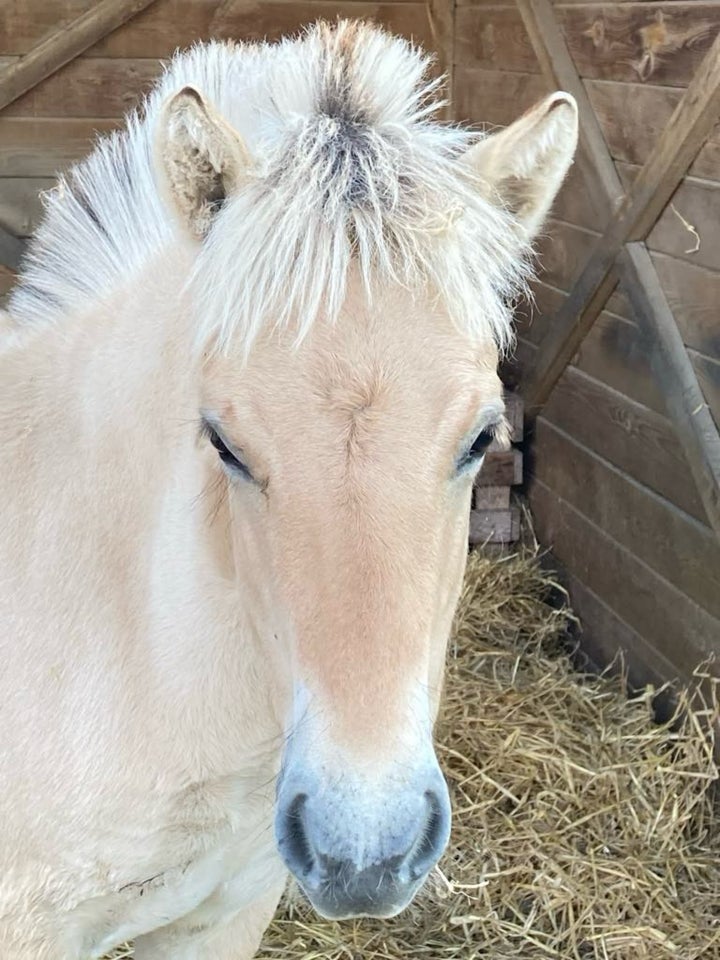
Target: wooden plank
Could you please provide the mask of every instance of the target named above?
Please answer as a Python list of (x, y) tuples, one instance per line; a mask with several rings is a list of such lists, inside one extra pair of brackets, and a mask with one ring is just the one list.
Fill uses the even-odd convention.
[(16, 277), (16, 273), (10, 268), (0, 263), (0, 298), (3, 298), (8, 293), (15, 283)]
[(54, 34), (57, 30), (66, 28), (71, 22), (90, 8), (91, 0), (14, 0), (5, 0), (0, 6), (0, 54), (24, 54), (41, 42)]
[(618, 212), (616, 220), (622, 225), (622, 233), (631, 240), (644, 239), (650, 231), (700, 149), (714, 128), (720, 114), (720, 33), (716, 38), (661, 134), (651, 155), (635, 179), (626, 203)]
[(668, 304), (657, 278), (645, 244), (635, 242), (626, 245), (617, 258), (626, 279), (626, 292), (632, 304), (636, 320), (648, 344), (651, 366), (662, 385), (668, 410), (678, 429), (678, 434), (705, 508), (710, 523), (720, 536), (720, 437)]
[(597, 246), (599, 235), (590, 230), (550, 218), (546, 222), (543, 232), (536, 245), (537, 251), (538, 272), (541, 280), (559, 288), (570, 291), (590, 259)]
[(720, 357), (720, 329), (717, 306), (720, 301), (720, 274), (659, 254), (652, 254), (652, 260), (669, 304), (686, 345), (710, 356)]
[(521, 451), (512, 448), (512, 450), (491, 452), (487, 454), (475, 484), (480, 487), (489, 486), (510, 486), (522, 483), (523, 476), (522, 469), (523, 460)]
[(41, 192), (50, 189), (56, 181), (50, 178), (5, 178), (0, 181), (0, 224), (17, 236), (28, 237), (36, 227), (42, 215)]
[(455, 4), (450, 0), (428, 0), (428, 17), (432, 40), (431, 49), (436, 50), (439, 70), (445, 75), (445, 94), (447, 101), (442, 112), (443, 119), (453, 120), (452, 94), (454, 81), (453, 77), (455, 58), (455, 42), (456, 38), (455, 21)]
[(508, 486), (486, 486), (484, 487), (476, 487), (473, 493), (473, 509), (480, 511), (501, 510), (509, 509), (511, 488)]
[[(392, 7), (391, 19), (397, 23), (402, 19), (401, 8), (422, 6), (414, 0), (395, 0), (391, 3), (370, 3), (347, 0), (341, 3), (333, 2), (290, 0), (280, 4), (244, 0), (157, 0), (159, 11), (141, 14), (139, 28), (133, 21), (131, 36), (113, 36), (101, 46), (101, 55), (120, 56), (170, 56), (175, 45), (184, 46), (196, 39), (217, 35), (230, 38), (244, 36), (236, 29), (246, 24), (249, 36), (255, 21), (257, 32), (273, 29), (273, 18), (278, 22), (283, 14), (287, 17), (289, 8), (294, 6), (299, 10), (294, 24), (325, 16), (331, 19), (338, 15), (365, 17), (368, 10)], [(0, 55), (24, 54), (40, 41), (92, 7), (91, 0), (3, 0), (0, 10)], [(167, 41), (162, 40), (163, 29), (169, 34)], [(156, 47), (162, 47), (165, 52), (158, 53)], [(120, 34), (128, 32), (126, 27)]]
[[(720, 182), (686, 176), (680, 183), (667, 206), (661, 213), (646, 240), (649, 249), (667, 254), (713, 270), (720, 270)], [(594, 212), (581, 179), (580, 170), (575, 167), (571, 171), (553, 207), (553, 218), (597, 232), (602, 231), (607, 221), (600, 223)], [(616, 162), (616, 167), (625, 189), (630, 189), (641, 168), (634, 164)], [(698, 235), (691, 231), (687, 224), (691, 224)]]
[[(644, 339), (634, 322), (604, 310), (599, 316), (572, 361), (577, 368), (641, 404), (666, 416), (667, 412), (662, 386), (658, 384), (650, 366), (648, 349)], [(564, 292), (537, 283), (536, 288), (536, 307), (531, 317), (526, 311), (517, 318), (519, 335), (537, 346), (555, 322), (555, 313), (565, 298)], [(690, 358), (716, 422), (720, 422), (720, 362), (716, 358), (720, 351), (712, 350), (712, 356), (690, 349)], [(720, 338), (720, 330), (715, 330), (715, 339)], [(717, 278), (720, 287), (720, 274)]]
[(473, 545), (484, 543), (512, 543), (518, 541), (520, 534), (520, 516), (518, 508), (509, 508), (511, 509), (482, 511), (474, 509), (470, 513), (469, 542)]
[[(632, 400), (571, 366), (558, 383), (542, 415), (565, 432), (639, 482), (702, 522), (707, 522), (701, 499), (690, 478), (686, 460), (675, 431), (667, 418)], [(521, 362), (531, 363), (534, 347), (520, 340), (517, 353)]]
[(6, 66), (0, 73), (0, 110), (52, 74), (81, 53), (152, 4), (155, 0), (100, 0), (67, 25), (58, 27), (52, 34), (40, 42), (17, 61)]
[(715, 271), (720, 271), (720, 183), (686, 178), (679, 186), (647, 237), (647, 246), (651, 251), (663, 253)]
[(674, 664), (679, 673), (687, 674), (706, 656), (720, 652), (720, 622), (653, 571), (540, 481), (532, 483), (529, 496), (537, 533), (542, 543), (551, 546), (561, 563), (584, 583), (622, 619), (665, 658)]
[[(680, 89), (647, 85), (628, 87), (628, 85), (587, 81), (586, 86), (591, 104), (597, 115), (614, 159), (637, 164), (644, 164), (654, 151), (660, 135), (667, 127), (684, 91)], [(720, 179), (720, 130), (716, 125), (687, 171), (692, 175), (712, 179)]]
[[(717, 5), (700, 7), (694, 2), (671, 2), (647, 4), (638, 2), (619, 5), (615, 3), (589, 4), (573, 7), (557, 6), (557, 17), (580, 77), (623, 82), (650, 82), (661, 85), (687, 86), (701, 63), (720, 27), (720, 14)], [(540, 68), (520, 14), (514, 5), (504, 6), (460, 6), (457, 13), (457, 33), (456, 56), (459, 63), (504, 71), (539, 72)]]
[(14, 271), (18, 270), (24, 251), (24, 243), (17, 237), (2, 227), (0, 227), (0, 264)]
[(97, 135), (111, 131), (119, 126), (118, 122), (102, 119), (45, 119), (7, 118), (0, 116), (0, 177), (52, 177), (86, 155), (92, 147)]
[(579, 622), (578, 635), (582, 652), (597, 670), (602, 670), (613, 664), (625, 670), (630, 688), (643, 689), (648, 682), (657, 688), (679, 676), (683, 679), (689, 679), (691, 675), (687, 665), (679, 666), (660, 653), (653, 644), (622, 620), (609, 605), (602, 600), (577, 577), (565, 574), (563, 578), (568, 590), (571, 607)]
[(522, 398), (518, 393), (512, 392), (505, 392), (505, 415), (509, 425), (510, 431), (510, 438), (513, 443), (519, 442), (523, 439), (524, 431), (524, 403)]
[[(42, 117), (86, 117), (119, 118), (139, 103), (163, 69), (162, 61), (151, 59), (117, 59), (78, 57), (3, 110), (3, 116)], [(0, 68), (14, 61), (10, 58), (0, 58)]]
[(240, 0), (230, 3), (225, 0), (156, 0), (157, 5), (150, 8), (124, 28), (94, 47), (91, 52), (94, 56), (125, 57), (170, 57), (177, 47), (185, 47), (199, 39), (215, 39), (272, 40), (295, 32), (319, 18), (334, 20), (338, 17), (351, 16), (378, 22), (397, 34), (403, 35), (432, 50), (434, 40), (426, 2), (366, 2), (342, 0)]
[(720, 592), (717, 585), (720, 572), (720, 543), (708, 528), (599, 457), (548, 421), (539, 418), (536, 425), (533, 476), (655, 571), (714, 616), (720, 618)]
[[(720, 104), (720, 36), (678, 106), (659, 142), (656, 152), (638, 176), (633, 192), (610, 222), (593, 255), (556, 318), (556, 329), (546, 338), (537, 358), (537, 368), (528, 390), (530, 406), (542, 404), (615, 287), (614, 265), (616, 256), (637, 321), (648, 342), (653, 370), (662, 380), (668, 408), (678, 428), (680, 439), (711, 525), (720, 536), (720, 439), (644, 243), (628, 243), (617, 253), (618, 248), (644, 225), (648, 230), (695, 153)], [(589, 105), (548, 0), (518, 0), (519, 8), (545, 76), (576, 96), (580, 110), (580, 137), (582, 149), (594, 169), (586, 182), (597, 211), (617, 197), (619, 180), (599, 126)], [(690, 144), (676, 141), (680, 131), (686, 132)]]
[(505, 73), (501, 71), (472, 68), (456, 63), (455, 72), (455, 114), (458, 121), (467, 122), (491, 129), (494, 126), (506, 126), (550, 91), (542, 75), (531, 73)]
[[(696, 350), (711, 357), (720, 355), (720, 331), (717, 320), (717, 305), (720, 300), (720, 274), (653, 251), (651, 258), (685, 343)], [(572, 225), (556, 221), (549, 221), (548, 234), (540, 241), (540, 277), (543, 282), (567, 293), (590, 254), (593, 241), (587, 230), (579, 230)], [(632, 309), (621, 287), (608, 301), (607, 308), (613, 313), (626, 319), (632, 319)], [(535, 288), (543, 296), (541, 286)]]

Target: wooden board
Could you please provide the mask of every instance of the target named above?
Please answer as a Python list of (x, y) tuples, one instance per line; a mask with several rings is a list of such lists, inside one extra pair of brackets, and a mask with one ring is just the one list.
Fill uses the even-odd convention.
[(519, 394), (511, 392), (506, 392), (505, 397), (505, 414), (510, 430), (510, 438), (513, 443), (517, 443), (523, 439), (524, 431), (524, 404), (522, 398)]
[[(433, 35), (425, 3), (403, 0), (376, 4), (359, 0), (261, 0), (158, 0), (149, 8), (91, 49), (90, 55), (109, 57), (170, 57), (177, 47), (185, 47), (199, 39), (256, 39), (273, 38), (296, 31), (304, 25), (321, 17), (333, 20), (338, 16), (353, 16), (373, 19), (432, 48)], [(5, 0), (0, 15), (0, 55), (20, 55), (26, 52), (43, 36), (87, 7), (87, 1), (73, 0)]]
[(720, 618), (720, 592), (717, 587), (720, 574), (720, 543), (710, 530), (667, 501), (636, 482), (547, 421), (540, 418), (536, 425), (533, 477), (577, 509), (588, 519), (714, 616)]
[[(720, 185), (719, 181), (685, 177), (649, 235), (647, 241), (649, 249), (669, 255), (720, 272)], [(574, 166), (553, 207), (553, 218), (598, 232), (606, 226), (594, 214), (579, 168)], [(629, 189), (641, 167), (617, 161), (616, 167), (625, 187)], [(697, 232), (697, 238), (683, 221), (692, 225)]]
[(491, 486), (509, 486), (520, 484), (523, 478), (522, 467), (523, 457), (519, 450), (514, 449), (507, 451), (500, 451), (487, 453), (475, 485), (480, 487)]
[[(558, 8), (558, 19), (580, 76), (588, 78), (629, 82), (648, 81), (662, 85), (687, 86), (720, 28), (720, 6), (683, 2), (660, 3), (609, 3)], [(456, 13), (457, 31), (456, 56), (460, 64), (516, 72), (540, 72), (540, 68), (519, 12), (514, 6), (482, 6), (461, 6)]]
[[(720, 332), (717, 321), (717, 304), (720, 300), (720, 272), (711, 271), (688, 261), (684, 262), (659, 252), (653, 252), (652, 259), (662, 286), (686, 344), (694, 349), (711, 357), (720, 355)], [(595, 236), (587, 230), (559, 221), (549, 220), (546, 232), (538, 245), (540, 278), (545, 283), (567, 292), (593, 249)], [(632, 319), (632, 310), (621, 290), (608, 301), (608, 310), (627, 319)]]
[(40, 198), (40, 193), (51, 188), (56, 180), (49, 178), (7, 178), (0, 180), (0, 224), (18, 236), (25, 237), (29, 236), (35, 228), (42, 215), (42, 204)]
[(520, 514), (517, 508), (495, 510), (482, 510), (472, 509), (470, 515), (469, 542), (473, 544), (488, 543), (512, 543), (518, 541), (520, 534)]
[(510, 507), (510, 502), (511, 486), (485, 486), (483, 487), (477, 486), (473, 492), (473, 509), (478, 511), (505, 510)]
[[(36, 117), (119, 118), (138, 104), (141, 98), (149, 89), (154, 79), (161, 74), (163, 61), (153, 59), (125, 59), (91, 58), (82, 56), (77, 58), (4, 109), (1, 116)], [(0, 68), (9, 63), (14, 62), (15, 58), (0, 58)]]
[(9, 291), (15, 283), (16, 275), (13, 270), (0, 263), (0, 297), (4, 297)]
[(690, 679), (691, 672), (686, 665), (680, 666), (669, 660), (658, 651), (655, 646), (621, 619), (610, 606), (602, 600), (577, 577), (563, 573), (563, 581), (568, 589), (571, 607), (580, 622), (575, 634), (579, 637), (581, 651), (597, 669), (603, 669), (614, 662), (619, 670), (621, 662), (630, 686), (643, 689), (648, 682), (659, 688), (668, 678), (673, 678), (679, 673), (683, 679)]
[[(607, 311), (603, 311), (582, 343), (573, 362), (578, 368), (632, 399), (662, 414), (667, 414), (662, 390), (650, 368), (648, 347), (634, 322)], [(518, 319), (519, 335), (537, 347), (553, 324), (554, 313), (565, 298), (565, 293), (540, 283), (535, 286), (536, 296), (535, 308), (530, 313), (526, 307)], [(705, 396), (716, 419), (720, 422), (720, 360), (714, 359), (719, 353), (713, 349), (712, 356), (696, 351), (691, 351), (691, 359), (705, 389)], [(716, 330), (715, 337), (720, 340), (720, 331)]]
[(535, 481), (530, 489), (530, 502), (539, 539), (543, 544), (551, 547), (562, 564), (584, 583), (624, 621), (639, 634), (681, 673), (688, 673), (707, 655), (720, 652), (720, 621), (709, 614), (653, 571), (540, 481)]
[(98, 133), (108, 132), (118, 126), (117, 122), (103, 119), (94, 120), (5, 118), (0, 115), (0, 177), (51, 177), (88, 153)]
[(24, 253), (25, 246), (23, 241), (0, 225), (0, 264), (12, 270), (17, 270)]
[[(632, 400), (575, 368), (570, 366), (556, 386), (543, 413), (544, 418), (645, 486), (659, 494), (702, 522), (706, 522), (705, 512), (692, 480), (685, 457), (672, 425), (667, 418)], [(519, 340), (517, 354), (521, 365), (531, 364), (535, 347)]]
[[(585, 85), (613, 159), (637, 165), (645, 162), (683, 93), (683, 89), (649, 84), (633, 84), (588, 80)], [(456, 84), (457, 119), (505, 126), (550, 90), (546, 82), (538, 73), (507, 73), (458, 65), (455, 72)], [(688, 172), (695, 177), (720, 180), (720, 129), (716, 128)]]

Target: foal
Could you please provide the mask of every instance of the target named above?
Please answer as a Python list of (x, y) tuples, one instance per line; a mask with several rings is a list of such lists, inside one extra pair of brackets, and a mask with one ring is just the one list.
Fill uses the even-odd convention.
[(529, 246), (571, 162), (576, 143), (576, 109), (569, 95), (553, 94), (503, 132), (484, 138), (436, 122), (426, 57), (372, 26), (342, 21), (277, 45), (201, 45), (178, 57), (125, 132), (102, 142), (54, 191), (0, 335), (0, 956), (5, 960), (88, 960), (133, 937), (139, 960), (250, 960), (291, 872), (321, 915), (390, 917), (408, 904), (443, 851), (450, 830), (450, 800), (432, 745), (446, 643), (465, 565), (470, 490), (488, 445), (505, 432), (497, 357), (511, 340), (511, 301), (528, 279)]

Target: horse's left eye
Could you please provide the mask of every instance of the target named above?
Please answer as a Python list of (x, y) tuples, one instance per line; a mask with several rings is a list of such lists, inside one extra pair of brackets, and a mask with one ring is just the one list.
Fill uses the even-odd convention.
[(206, 424), (205, 430), (211, 444), (218, 452), (219, 458), (226, 467), (232, 471), (246, 478), (252, 479), (250, 472), (246, 465), (233, 454), (219, 435), (209, 424)]
[(488, 429), (484, 429), (476, 437), (468, 452), (468, 456), (474, 460), (484, 455), (494, 438), (494, 434), (492, 430)]
[(461, 471), (474, 465), (484, 456), (488, 448), (494, 439), (494, 429), (490, 427), (480, 431), (470, 446), (464, 452), (458, 464), (458, 469)]

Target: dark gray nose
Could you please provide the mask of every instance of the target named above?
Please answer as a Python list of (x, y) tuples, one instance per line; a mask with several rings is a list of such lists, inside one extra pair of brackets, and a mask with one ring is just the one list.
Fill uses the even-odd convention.
[[(390, 836), (365, 844), (366, 852), (357, 859), (345, 856), (337, 857), (328, 846), (328, 836), (323, 827), (321, 810), (314, 810), (307, 794), (298, 793), (286, 807), (278, 809), (276, 828), (278, 848), (288, 868), (295, 876), (318, 912), (329, 919), (341, 919), (358, 916), (389, 917), (401, 911), (410, 901), (444, 850), (449, 835), (450, 812), (447, 794), (428, 790), (420, 799), (418, 814), (414, 821), (405, 823)], [(378, 823), (378, 835), (383, 828)]]

